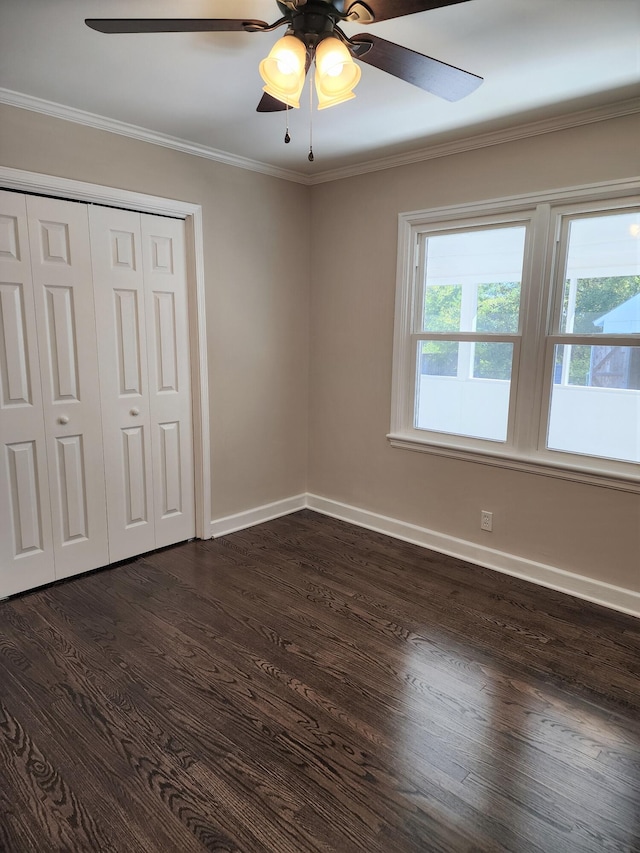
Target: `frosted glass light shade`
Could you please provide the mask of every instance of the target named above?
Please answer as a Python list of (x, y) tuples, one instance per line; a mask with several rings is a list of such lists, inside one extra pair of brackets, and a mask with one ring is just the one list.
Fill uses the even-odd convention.
[(361, 69), (354, 61), (345, 45), (338, 38), (330, 37), (321, 41), (316, 50), (316, 69), (315, 82), (318, 99), (318, 109), (323, 109), (338, 104), (355, 97), (353, 90), (361, 78)]
[(355, 98), (355, 94), (351, 91), (348, 91), (332, 96), (325, 93), (322, 88), (317, 71), (316, 72), (315, 81), (318, 104), (317, 109), (320, 110), (328, 108)]
[(306, 47), (296, 36), (286, 35), (275, 43), (267, 58), (260, 63), (259, 70), (261, 77), (265, 82), (264, 91), (278, 100), (296, 109), (300, 106), (299, 99), (305, 81)]

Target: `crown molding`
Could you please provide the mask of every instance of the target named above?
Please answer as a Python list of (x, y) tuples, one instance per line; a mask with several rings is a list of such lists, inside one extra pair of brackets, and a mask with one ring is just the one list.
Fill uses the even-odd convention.
[(43, 114), (97, 129), (106, 131), (214, 161), (302, 184), (309, 184), (307, 176), (292, 170), (284, 169), (262, 162), (242, 157), (192, 142), (106, 117), (0, 87), (0, 103)]
[(640, 97), (566, 114), (552, 118), (509, 127), (504, 129), (450, 141), (406, 153), (359, 163), (352, 166), (330, 170), (314, 175), (309, 181), (310, 185), (334, 181), (371, 172), (384, 170), (500, 144), (633, 114), (640, 112)]
[(406, 153), (363, 162), (350, 166), (309, 175), (236, 155), (134, 125), (0, 87), (0, 103), (32, 111), (161, 146), (196, 156), (308, 186), (329, 182), (451, 155), (607, 120), (640, 112), (640, 97), (625, 100), (560, 116), (442, 143)]

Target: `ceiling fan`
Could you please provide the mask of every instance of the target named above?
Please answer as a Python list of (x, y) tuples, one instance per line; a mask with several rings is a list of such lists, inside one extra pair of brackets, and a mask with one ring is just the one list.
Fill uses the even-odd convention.
[(360, 77), (360, 67), (352, 60), (355, 58), (449, 101), (457, 101), (474, 91), (483, 81), (480, 77), (372, 34), (364, 33), (348, 37), (339, 27), (342, 22), (368, 24), (469, 1), (465, 0), (276, 0), (282, 16), (272, 24), (254, 19), (220, 19), (206, 18), (184, 19), (86, 19), (85, 23), (92, 29), (107, 34), (177, 32), (271, 32), (280, 27), (287, 27), (285, 36), (276, 43), (268, 57), (260, 65), (260, 72), (265, 82), (264, 94), (257, 107), (258, 112), (273, 112), (299, 106), (299, 96), (312, 61), (316, 62), (316, 86), (319, 110), (355, 97), (353, 91)]

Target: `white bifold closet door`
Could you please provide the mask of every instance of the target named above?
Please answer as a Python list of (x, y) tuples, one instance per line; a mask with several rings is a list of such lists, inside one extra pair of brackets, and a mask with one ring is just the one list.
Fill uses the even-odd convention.
[(184, 227), (183, 221), (0, 191), (0, 598), (195, 536), (192, 432)]
[(0, 465), (0, 569), (0, 594), (6, 595), (108, 563), (107, 528), (100, 398), (88, 225), (85, 205), (2, 192), (0, 251), (2, 355), (1, 367), (2, 447), (4, 459)]
[(0, 594), (7, 595), (54, 580), (52, 535), (42, 395), (37, 354), (37, 337), (25, 197), (2, 191), (0, 198), (0, 401), (2, 437), (2, 457), (0, 470)]
[(178, 220), (101, 207), (91, 207), (89, 213), (97, 320), (97, 336), (102, 403), (110, 559), (115, 561), (195, 536), (193, 460), (184, 225)]

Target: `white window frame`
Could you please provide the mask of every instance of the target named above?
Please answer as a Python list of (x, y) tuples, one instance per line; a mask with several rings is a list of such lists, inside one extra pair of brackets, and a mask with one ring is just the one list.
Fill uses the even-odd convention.
[[(568, 334), (558, 332), (567, 246), (562, 224), (571, 216), (619, 210), (640, 205), (640, 178), (635, 178), (468, 204), (399, 214), (398, 257), (392, 381), (391, 429), (387, 437), (392, 446), (594, 484), (640, 493), (640, 465), (545, 448), (551, 394), (554, 344), (567, 342)], [(422, 289), (424, 236), (476, 228), (525, 224), (527, 228), (522, 282), (519, 332), (514, 334), (458, 332), (433, 334), (422, 332)], [(426, 339), (465, 341), (492, 340), (514, 343), (507, 437), (505, 443), (414, 428), (414, 415), (416, 402), (417, 340)], [(608, 336), (597, 333), (590, 335), (571, 335), (571, 344), (640, 345), (640, 334)]]

